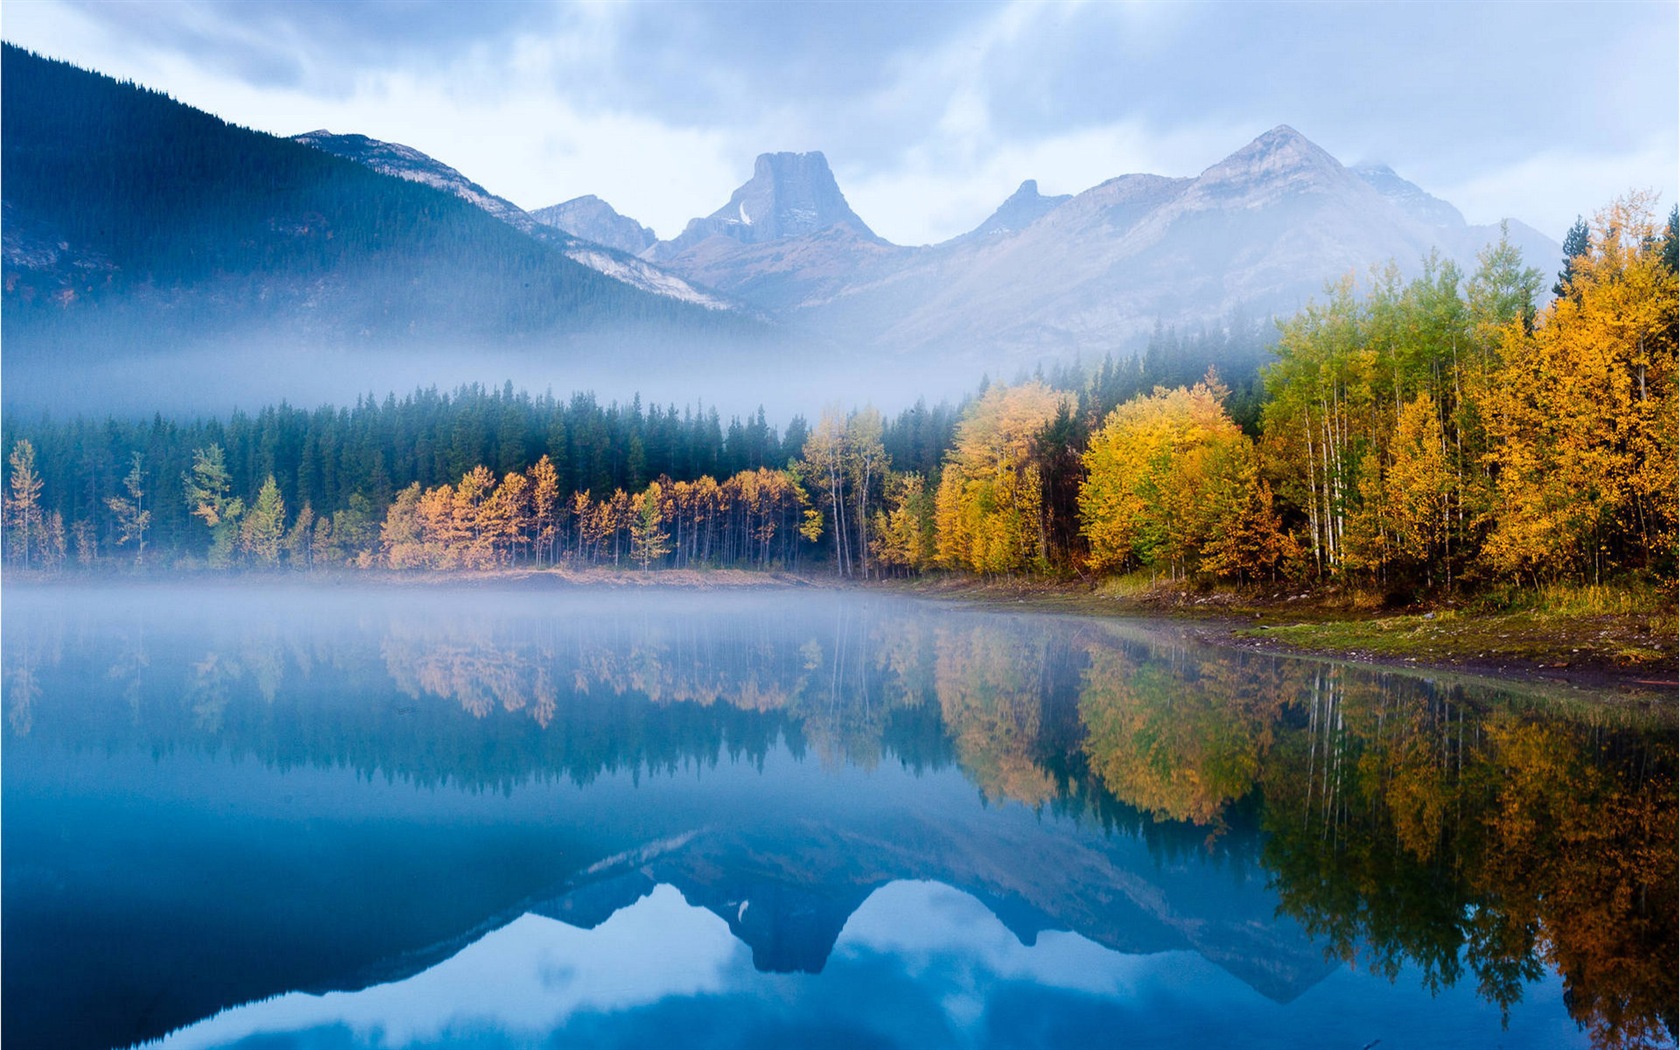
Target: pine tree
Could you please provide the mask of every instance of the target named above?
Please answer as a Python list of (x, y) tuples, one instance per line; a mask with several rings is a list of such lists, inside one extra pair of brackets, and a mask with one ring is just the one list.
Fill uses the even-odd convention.
[(1563, 266), (1552, 289), (1553, 297), (1560, 298), (1573, 294), (1571, 288), (1576, 272), (1576, 260), (1590, 251), (1590, 230), (1585, 220), (1579, 216), (1567, 233), (1562, 245), (1563, 259)]

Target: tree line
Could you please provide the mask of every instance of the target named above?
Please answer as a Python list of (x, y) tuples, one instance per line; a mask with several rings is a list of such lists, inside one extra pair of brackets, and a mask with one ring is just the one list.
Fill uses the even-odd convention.
[[(1576, 229), (1551, 302), (1535, 308), (1543, 280), (1506, 241), (1485, 249), (1472, 275), (1434, 257), (1408, 282), (1393, 265), (1375, 272), (1362, 295), (1351, 277), (1282, 323), (1265, 369), (1241, 372), (1251, 329), (1233, 324), (1219, 337), (1158, 331), (1145, 355), (990, 384), (959, 406), (918, 404), (890, 419), (873, 409), (826, 410), (813, 427), (797, 416), (778, 432), (760, 412), (724, 426), (716, 411), (565, 401), (473, 386), (306, 412), (285, 405), (191, 424), (49, 423), (9, 431), (8, 559), (27, 568), (123, 557), (219, 567), (481, 568), (561, 565), (811, 567), (858, 579), (942, 569), (988, 574), (1102, 575), (1140, 571), (1186, 584), (1287, 579), (1406, 594), (1512, 581), (1675, 576), (1675, 213), (1663, 229), (1644, 197), (1630, 196)], [(1235, 396), (1212, 368), (1200, 381), (1148, 384), (1169, 368), (1163, 349), (1200, 345), (1240, 369)]]

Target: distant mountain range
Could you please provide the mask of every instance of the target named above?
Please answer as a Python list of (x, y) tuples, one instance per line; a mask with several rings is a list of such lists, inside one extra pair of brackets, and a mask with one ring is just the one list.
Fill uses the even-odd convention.
[[(882, 239), (850, 208), (822, 153), (764, 153), (726, 204), (665, 242), (593, 195), (507, 219), (516, 223), (536, 218), (581, 238), (609, 245), (812, 333), (863, 341), (880, 352), (1023, 365), (1050, 355), (1094, 354), (1131, 347), (1159, 324), (1215, 323), (1237, 311), (1252, 317), (1294, 311), (1336, 278), (1391, 261), (1413, 274), (1432, 251), (1472, 272), (1479, 251), (1502, 236), (1499, 225), (1471, 226), (1454, 207), (1379, 164), (1348, 168), (1291, 127), (1280, 125), (1192, 179), (1126, 174), (1075, 195), (1044, 196), (1030, 178), (975, 230), (932, 247), (903, 247)], [(1555, 241), (1512, 219), (1506, 233), (1531, 263), (1547, 269), (1561, 252)], [(502, 215), (510, 206), (462, 179), (458, 194)]]
[[(680, 274), (812, 327), (861, 335), (882, 349), (1030, 362), (1048, 355), (1094, 354), (1133, 345), (1157, 325), (1216, 321), (1236, 311), (1259, 316), (1296, 310), (1334, 278), (1392, 260), (1413, 274), (1433, 249), (1471, 271), (1478, 251), (1501, 236), (1498, 226), (1470, 226), (1454, 208), (1383, 167), (1349, 169), (1290, 127), (1276, 127), (1193, 179), (1126, 174), (1073, 196), (1043, 197), (1030, 179), (975, 231), (938, 245), (916, 248), (894, 246), (878, 238), (845, 205), (820, 154), (765, 156), (728, 206), (645, 253)], [(815, 221), (796, 226), (746, 223), (755, 200), (824, 201)], [(1532, 263), (1548, 268), (1560, 251), (1555, 242), (1519, 222), (1508, 223), (1509, 236)]]
[[(389, 351), (528, 348), (608, 370), (624, 362), (584, 338), (609, 333), (697, 365), (719, 350), (750, 370), (873, 358), (918, 375), (1005, 373), (1048, 359), (1130, 352), (1158, 325), (1192, 326), (1295, 311), (1333, 279), (1393, 260), (1412, 273), (1432, 250), (1468, 269), (1499, 228), (1469, 225), (1456, 209), (1383, 166), (1348, 168), (1290, 127), (1276, 127), (1194, 178), (1125, 174), (1074, 195), (1043, 196), (1030, 178), (975, 230), (935, 246), (905, 247), (883, 240), (850, 208), (822, 153), (765, 153), (725, 204), (666, 241), (593, 194), (528, 212), (419, 150), (358, 135), (313, 131), (288, 140), (232, 126), (157, 93), (6, 46), (3, 55), (4, 320), (9, 402), (39, 384), (11, 381), (39, 363), (45, 388), (67, 357), (85, 364), (203, 350), (230, 368), (260, 343), (268, 370), (284, 374), (290, 352)], [(1514, 220), (1507, 229), (1530, 263), (1549, 272), (1561, 250), (1551, 239)]]

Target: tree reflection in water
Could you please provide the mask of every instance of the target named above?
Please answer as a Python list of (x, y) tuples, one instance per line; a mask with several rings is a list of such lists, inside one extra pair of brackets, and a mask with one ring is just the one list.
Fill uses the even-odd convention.
[[(1432, 989), (1473, 979), (1483, 997), (1507, 1008), (1548, 965), (1563, 975), (1569, 1012), (1604, 1047), (1671, 1042), (1676, 1024), (1676, 754), (1671, 720), (1652, 725), (1605, 710), (1280, 657), (1194, 648), (1169, 636), (1098, 621), (960, 610), (909, 602), (850, 597), (806, 602), (740, 601), (718, 616), (692, 600), (667, 610), (618, 602), (591, 616), (513, 616), (475, 606), (436, 616), (396, 606), (283, 634), (270, 621), (233, 617), (182, 642), (163, 625), (136, 620), (100, 635), (47, 615), (6, 633), (6, 732), (14, 738), (42, 734), (155, 748), (198, 747), (256, 756), (278, 767), (312, 763), (483, 791), (550, 777), (586, 782), (610, 770), (651, 776), (738, 758), (761, 764), (774, 746), (865, 769), (891, 759), (917, 770), (957, 764), (985, 797), (1136, 828), (1160, 849), (1198, 849), (1265, 866), (1282, 906), (1337, 957), (1392, 977), (1414, 964)], [(109, 673), (92, 686), (63, 660), (66, 648), (102, 659)]]

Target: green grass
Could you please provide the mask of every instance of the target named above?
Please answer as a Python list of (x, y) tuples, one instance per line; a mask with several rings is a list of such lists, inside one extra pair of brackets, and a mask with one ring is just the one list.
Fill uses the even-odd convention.
[(1647, 670), (1654, 674), (1672, 674), (1676, 657), (1676, 615), (1673, 607), (1653, 607), (1653, 594), (1596, 587), (1535, 591), (1517, 607), (1495, 612), (1486, 608), (1450, 609), (1430, 613), (1292, 624), (1247, 630), (1240, 633), (1305, 649), (1441, 663), (1493, 663), (1509, 661), (1553, 667)]
[(1582, 617), (1672, 613), (1676, 604), (1675, 594), (1645, 583), (1594, 584), (1550, 584), (1537, 589), (1513, 589), (1490, 593), (1479, 604), (1486, 608), (1503, 611), (1532, 611), (1554, 617)]

